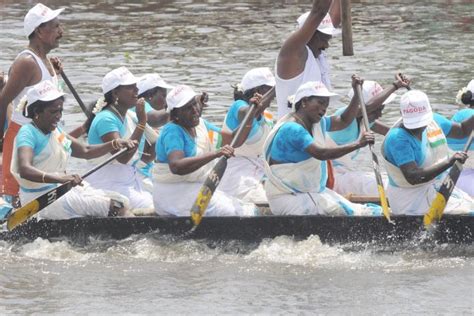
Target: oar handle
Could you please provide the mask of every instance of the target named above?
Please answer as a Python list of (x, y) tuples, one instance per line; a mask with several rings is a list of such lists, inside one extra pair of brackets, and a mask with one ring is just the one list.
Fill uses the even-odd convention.
[(87, 109), (85, 105), (77, 93), (75, 89), (70, 81), (64, 72), (62, 70), (60, 74), (66, 84), (76, 100), (84, 113), (87, 117), (88, 118), (89, 118), (93, 115)]
[(111, 156), (103, 162), (100, 164), (91, 169), (84, 174), (83, 173), (82, 178), (84, 178), (95, 172), (99, 169), (106, 165), (117, 158), (124, 154), (124, 153), (128, 151), (128, 148), (124, 147), (126, 148), (123, 148)]
[(370, 130), (370, 126), (367, 113), (366, 106), (365, 102), (363, 98), (361, 86), (360, 84), (357, 84), (356, 87), (359, 99), (361, 111), (362, 111), (363, 119), (363, 123), (366, 130), (367, 131), (369, 131)]

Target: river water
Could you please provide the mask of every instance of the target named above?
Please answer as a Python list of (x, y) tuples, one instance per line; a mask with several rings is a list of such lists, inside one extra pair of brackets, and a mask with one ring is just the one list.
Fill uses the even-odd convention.
[[(233, 244), (217, 247), (194, 241), (177, 242), (146, 236), (135, 236), (123, 241), (90, 240), (86, 244), (58, 241), (37, 240), (26, 244), (0, 243), (0, 313), (161, 314), (409, 314), (417, 313), (444, 314), (474, 314), (474, 248), (470, 246), (437, 245), (429, 248), (413, 246), (408, 249), (378, 249), (372, 247), (322, 244), (316, 236), (304, 241), (295, 241), (288, 237), (281, 237), (252, 246)], [(249, 68), (263, 66), (272, 67), (281, 43), (294, 28), (296, 17), (310, 8), (310, 1), (234, 1), (220, 0), (198, 1), (74, 1), (55, 0), (43, 2), (54, 8), (67, 7), (61, 17), (66, 31), (59, 47), (51, 54), (62, 58), (65, 72), (86, 104), (100, 96), (100, 83), (104, 74), (115, 67), (125, 65), (136, 75), (157, 71), (171, 84), (184, 83), (210, 94), (210, 106), (203, 116), (220, 123), (233, 95), (230, 84), (237, 83)], [(474, 56), (471, 49), (474, 30), (474, 5), (472, 1), (353, 1), (354, 57), (342, 57), (341, 37), (333, 39), (329, 50), (334, 90), (344, 96), (350, 86), (350, 77), (353, 72), (387, 85), (400, 70), (414, 78), (413, 87), (426, 91), (435, 110), (450, 117), (455, 111), (454, 96), (471, 79)], [(6, 71), (17, 53), (27, 45), (22, 30), (23, 17), (34, 1), (0, 1), (0, 70)], [(66, 103), (64, 123), (68, 130), (86, 119), (70, 95)], [(397, 102), (385, 108), (384, 121), (392, 124), (398, 116)], [(334, 109), (347, 101), (343, 98), (330, 106)], [(81, 168), (81, 162), (75, 162), (76, 168)]]

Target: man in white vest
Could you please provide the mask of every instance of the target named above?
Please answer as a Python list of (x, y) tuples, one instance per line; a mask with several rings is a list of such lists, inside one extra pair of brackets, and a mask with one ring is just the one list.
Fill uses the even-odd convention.
[(275, 66), (276, 82), (276, 94), (278, 109), (278, 119), (291, 111), (288, 107), (288, 97), (295, 94), (298, 87), (307, 82), (312, 81), (320, 81), (324, 83), (327, 88), (331, 90), (331, 84), (329, 76), (329, 66), (324, 51), (329, 46), (328, 42), (332, 37), (341, 32), (334, 27), (340, 25), (340, 0), (313, 0), (312, 10), (300, 16), (297, 21), (297, 30), (288, 37), (283, 44), (278, 55)]
[[(21, 126), (32, 121), (24, 116), (22, 109), (18, 108), (21, 99), (25, 96), (27, 91), (34, 85), (46, 80), (50, 80), (57, 85), (57, 76), (54, 68), (51, 62), (55, 63), (55, 68), (60, 68), (61, 64), (58, 58), (49, 60), (47, 54), (52, 50), (58, 47), (63, 34), (63, 29), (58, 19), (59, 14), (65, 9), (52, 10), (39, 2), (33, 8), (29, 10), (24, 19), (24, 32), (29, 41), (27, 48), (20, 52), (14, 61), (9, 71), (9, 78), (4, 88), (0, 94), (0, 147), (3, 147), (3, 169), (2, 190), (5, 195), (12, 196), (17, 196), (19, 190), (18, 185), (10, 172), (10, 168), (13, 146), (13, 141)], [(13, 112), (10, 125), (4, 137), (4, 127), (7, 107), (13, 101)]]

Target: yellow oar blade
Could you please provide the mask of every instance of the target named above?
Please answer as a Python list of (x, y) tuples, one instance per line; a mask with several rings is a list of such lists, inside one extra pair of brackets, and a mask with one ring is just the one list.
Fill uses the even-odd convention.
[(388, 206), (387, 198), (386, 198), (384, 189), (382, 185), (377, 185), (380, 198), (381, 205), (383, 212), (384, 215), (389, 222), (391, 221), (390, 214), (390, 210)]
[(426, 214), (424, 215), (424, 219), (423, 221), (426, 228), (427, 228), (431, 225), (433, 221), (441, 219), (443, 212), (446, 206), (446, 202), (447, 202), (445, 198), (442, 194), (438, 192), (436, 195), (435, 199), (434, 199), (430, 208)]
[(202, 186), (199, 192), (196, 200), (192, 208), (191, 213), (191, 217), (192, 221), (195, 226), (199, 225), (211, 199), (212, 198), (213, 192), (208, 186)]
[(7, 226), (8, 230), (12, 230), (19, 225), (24, 222), (29, 218), (34, 215), (39, 211), (39, 207), (40, 205), (38, 201), (39, 200), (34, 200), (17, 210), (9, 216), (7, 222)]

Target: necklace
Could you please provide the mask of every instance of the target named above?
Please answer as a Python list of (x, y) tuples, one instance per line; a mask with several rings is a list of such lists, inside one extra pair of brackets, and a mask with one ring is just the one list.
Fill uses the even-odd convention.
[(116, 114), (120, 118), (123, 123), (125, 119), (123, 115), (122, 117), (122, 114), (117, 110), (113, 104), (111, 104), (109, 108), (111, 108), (109, 109), (113, 111), (112, 112)]
[(292, 114), (292, 115), (296, 122), (297, 122), (303, 126), (310, 134), (312, 134), (310, 129), (308, 127), (304, 121), (295, 114)]

